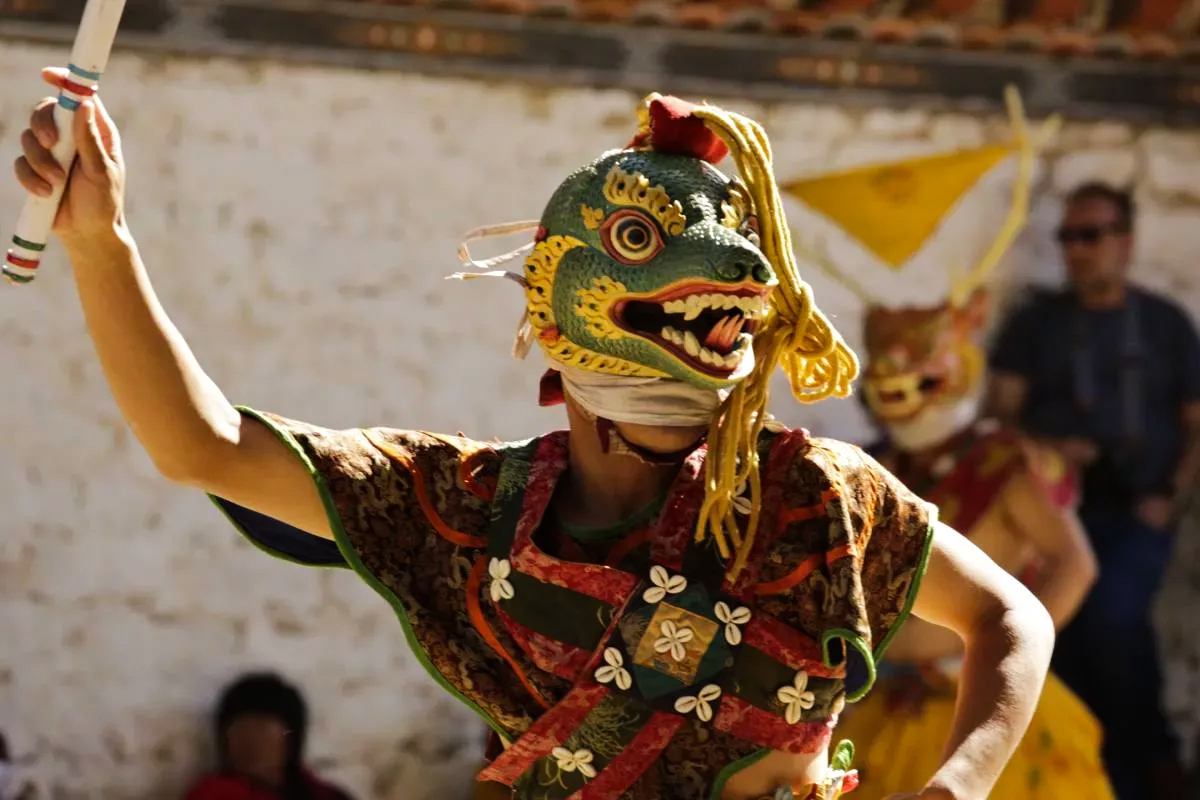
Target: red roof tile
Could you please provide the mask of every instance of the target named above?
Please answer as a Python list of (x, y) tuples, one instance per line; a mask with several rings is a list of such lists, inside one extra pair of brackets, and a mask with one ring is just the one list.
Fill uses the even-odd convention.
[[(1193, 0), (464, 0), (465, 4), (480, 10), (522, 15), (562, 15), (588, 21), (725, 30), (764, 30), (782, 35), (895, 44), (914, 44), (962, 49), (1007, 50), (1064, 56), (1079, 55), (1112, 58), (1156, 59), (1173, 58), (1200, 50), (1200, 4)], [(382, 0), (399, 4), (412, 0)], [(439, 0), (425, 0), (435, 6)]]

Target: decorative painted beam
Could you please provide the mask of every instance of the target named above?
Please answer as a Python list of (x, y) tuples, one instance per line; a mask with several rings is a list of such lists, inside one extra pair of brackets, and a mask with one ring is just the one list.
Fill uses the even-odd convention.
[[(1110, 118), (1165, 125), (1200, 125), (1200, 66), (1187, 63), (1052, 58), (1034, 53), (960, 51), (949, 48), (884, 45), (757, 33), (732, 33), (582, 22), (566, 18), (495, 14), (428, 6), (303, 0), (163, 0), (129, 0), (117, 47), (195, 54), (228, 55), (448, 75), (503, 77), (545, 84), (594, 86), (739, 96), (763, 100), (832, 99), (842, 105), (926, 107), (1001, 112), (1004, 85), (1018, 86), (1032, 115), (1057, 113), (1079, 118)], [(0, 0), (0, 38), (66, 41), (76, 27), (83, 0)]]

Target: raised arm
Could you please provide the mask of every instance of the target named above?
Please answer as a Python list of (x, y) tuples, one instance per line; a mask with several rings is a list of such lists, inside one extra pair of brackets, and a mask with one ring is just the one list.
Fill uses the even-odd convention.
[[(303, 464), (262, 424), (240, 414), (206, 374), (160, 304), (123, 215), (125, 169), (117, 130), (98, 97), (86, 102), (74, 116), (78, 156), (67, 177), (49, 154), (57, 136), (52, 114), (54, 97), (39, 102), (21, 139), (23, 154), (14, 165), (18, 179), (25, 190), (46, 195), (51, 181), (68, 181), (54, 230), (70, 257), (87, 326), (110, 388), (126, 421), (161, 473), (170, 480), (190, 485), (326, 538), (332, 537), (323, 504)], [(52, 86), (61, 87), (66, 70), (46, 69), (42, 76)]]
[(1033, 595), (966, 538), (941, 523), (937, 523), (928, 568), (912, 610), (916, 616), (955, 631), (964, 641), (965, 651), (953, 723), (945, 747), (942, 766), (917, 798), (932, 800), (985, 800), (1032, 720), (1049, 666), (1055, 637), (1052, 622), (1045, 608)]

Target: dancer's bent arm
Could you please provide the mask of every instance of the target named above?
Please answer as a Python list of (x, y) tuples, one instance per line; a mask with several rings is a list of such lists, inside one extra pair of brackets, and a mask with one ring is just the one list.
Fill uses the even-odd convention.
[[(70, 257), (86, 322), (110, 387), (121, 412), (160, 472), (169, 479), (199, 488), (322, 537), (333, 537), (322, 502), (303, 464), (262, 424), (242, 416), (208, 377), (158, 301), (123, 216), (125, 170), (117, 131), (98, 97), (84, 104), (74, 118), (78, 153), (54, 228)], [(67, 179), (49, 154), (58, 134), (52, 117), (54, 98), (40, 102), (22, 139), (23, 153), (15, 167), (19, 181), (28, 191), (46, 194), (50, 182)], [(42, 75), (50, 85), (61, 86), (66, 71), (47, 68)]]
[(927, 571), (912, 612), (924, 620), (951, 629), (963, 639), (965, 651), (953, 723), (944, 749), (942, 766), (922, 793), (910, 797), (933, 800), (985, 800), (1030, 723), (1048, 670), (1055, 637), (1053, 623), (1044, 606), (1024, 586), (997, 565), (972, 542), (938, 522)]

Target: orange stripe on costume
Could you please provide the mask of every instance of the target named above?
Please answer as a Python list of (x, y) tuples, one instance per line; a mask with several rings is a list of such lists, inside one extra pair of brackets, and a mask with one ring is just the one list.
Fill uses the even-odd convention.
[(826, 490), (822, 494), (819, 502), (804, 506), (784, 510), (780, 512), (777, 527), (780, 532), (786, 525), (818, 517), (826, 513), (826, 505), (838, 497), (837, 492), (833, 490)]
[(386, 443), (372, 440), (373, 444), (392, 460), (402, 465), (410, 474), (419, 506), (429, 522), (442, 537), (458, 545), (473, 548), (482, 548), (486, 546), (486, 537), (474, 536), (455, 530), (441, 519), (428, 496), (424, 475), (408, 455), (397, 450)]
[(840, 559), (851, 555), (853, 551), (851, 545), (847, 544), (833, 549), (822, 555), (818, 554), (805, 559), (796, 569), (779, 579), (771, 582), (760, 584), (754, 588), (755, 594), (762, 595), (783, 593), (789, 590), (809, 576), (823, 561), (829, 565)]
[(494, 479), (483, 482), (477, 481), (474, 475), (477, 465), (478, 457), (486, 453), (490, 454), (494, 452), (488, 449), (481, 449), (463, 455), (460, 459), (458, 474), (461, 481), (468, 491), (481, 499), (489, 502), (493, 500), (496, 488)]
[(543, 708), (549, 709), (552, 704), (546, 701), (528, 679), (521, 667), (502, 645), (484, 617), (480, 603), (480, 593), (483, 575), (487, 567), (488, 560), (486, 556), (480, 556), (474, 564), (467, 583), (466, 592), (468, 615), (472, 624), (491, 648), (509, 664), (524, 687)]

